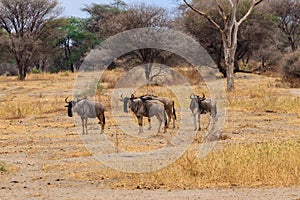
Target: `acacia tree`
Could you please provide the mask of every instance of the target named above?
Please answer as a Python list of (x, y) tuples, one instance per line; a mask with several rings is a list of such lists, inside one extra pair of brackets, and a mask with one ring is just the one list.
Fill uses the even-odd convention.
[[(97, 23), (92, 30), (96, 30), (99, 34), (99, 38), (106, 38), (121, 32), (137, 28), (154, 27), (158, 28), (167, 26), (169, 22), (167, 12), (164, 8), (159, 7), (150, 5), (146, 5), (144, 2), (140, 4), (136, 4), (124, 6), (120, 8), (113, 5), (101, 5), (93, 4), (92, 6), (88, 6), (83, 10), (88, 12), (91, 16), (92, 21)], [(152, 63), (158, 58), (162, 56), (162, 51), (158, 49), (144, 48), (145, 49), (140, 49), (123, 56), (129, 57), (134, 59), (131, 60), (138, 60), (140, 64), (144, 64), (145, 74), (146, 79), (149, 84), (152, 80), (160, 74), (161, 74), (161, 70), (158, 70), (158, 72), (152, 73), (154, 72)], [(136, 38), (136, 41), (143, 40), (142, 36)]]
[[(111, 4), (98, 4), (94, 3), (90, 5), (87, 5), (81, 10), (89, 14), (89, 16), (85, 21), (86, 29), (91, 32), (93, 33), (97, 33), (99, 34), (99, 38), (103, 38), (107, 37), (106, 33), (107, 29), (101, 24), (107, 24), (107, 20), (116, 15), (120, 14), (121, 10), (122, 12), (124, 7), (125, 9), (126, 4), (122, 4), (122, 1), (119, 2), (115, 1), (117, 3)], [(124, 6), (120, 6), (120, 5), (123, 5)]]
[(97, 39), (95, 35), (85, 29), (84, 25), (82, 20), (78, 19), (79, 18), (69, 17), (71, 18), (63, 19), (63, 24), (60, 28), (60, 30), (63, 35), (58, 41), (60, 46), (63, 48), (64, 52), (64, 61), (62, 64), (66, 67), (73, 72), (77, 70), (78, 70), (79, 66), (74, 66), (77, 64), (81, 64), (81, 61), (87, 51), (93, 48), (97, 45), (99, 44), (99, 40)]
[(25, 1), (21, 0), (0, 0), (0, 27), (4, 29), (8, 33), (11, 45), (11, 50), (14, 55), (15, 60), (18, 68), (19, 74), (19, 79), (24, 80), (26, 76), (27, 71), (31, 63), (31, 59), (37, 48), (41, 43), (39, 40), (41, 34), (46, 23), (54, 19), (61, 13), (62, 9), (58, 6), (59, 2), (56, 0), (29, 0)]
[[(216, 5), (218, 9), (219, 16), (221, 17), (222, 21), (221, 23), (216, 21), (212, 17), (197, 6), (190, 3), (185, 0), (183, 0), (186, 5), (192, 10), (199, 15), (204, 17), (220, 32), (222, 39), (223, 50), (224, 54), (224, 58), (226, 70), (227, 82), (227, 90), (231, 92), (234, 88), (234, 66), (236, 55), (238, 36), (239, 29), (241, 25), (250, 15), (253, 11), (255, 7), (264, 0), (253, 0), (249, 1), (249, 5), (247, 10), (245, 14), (238, 19), (237, 12), (238, 7), (240, 3), (240, 0), (232, 0), (224, 1), (226, 0), (220, 1), (216, 0)], [(227, 5), (228, 9), (225, 8), (225, 5)]]
[[(155, 6), (148, 5), (141, 3), (143, 4), (137, 4), (129, 6), (127, 10), (114, 17), (115, 18), (111, 20), (115, 22), (109, 24), (113, 26), (109, 29), (116, 31), (115, 33), (133, 29), (137, 28), (154, 27), (160, 28), (168, 25), (167, 11), (163, 8)], [(158, 57), (162, 54), (162, 51), (158, 49), (144, 48), (133, 52), (135, 57), (144, 65), (145, 76), (147, 81), (147, 84), (151, 84), (151, 82), (154, 78), (159, 76), (162, 74), (162, 70), (160, 68), (158, 71), (154, 72), (153, 68), (153, 64)], [(136, 38), (136, 42), (137, 41), (145, 39), (141, 36), (140, 36)]]
[(297, 51), (300, 39), (300, 1), (298, 0), (283, 0), (285, 1), (279, 0), (273, 0), (270, 6), (272, 11), (275, 16), (278, 23), (278, 26), (282, 32), (285, 36), (287, 43), (293, 51)]

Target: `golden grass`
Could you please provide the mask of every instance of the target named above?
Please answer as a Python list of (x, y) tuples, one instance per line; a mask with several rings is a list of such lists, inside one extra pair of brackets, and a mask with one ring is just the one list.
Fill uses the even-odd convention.
[[(95, 162), (85, 163), (67, 163), (45, 164), (43, 170), (64, 173), (63, 178), (71, 180), (90, 180), (97, 181), (105, 179), (115, 181), (107, 181), (107, 186), (113, 188), (141, 188), (150, 189), (161, 188), (176, 189), (224, 187), (255, 187), (264, 186), (268, 187), (293, 186), (300, 185), (300, 147), (299, 130), (292, 131), (267, 126), (273, 121), (282, 121), (295, 125), (299, 124), (300, 114), (300, 98), (291, 94), (287, 89), (278, 87), (276, 79), (262, 77), (254, 75), (247, 75), (247, 78), (236, 78), (236, 91), (227, 94), (227, 107), (229, 115), (223, 131), (227, 134), (231, 134), (233, 125), (238, 131), (243, 130), (246, 134), (244, 139), (234, 138), (219, 142), (216, 149), (211, 152), (204, 159), (196, 158), (194, 150), (190, 149), (179, 159), (168, 167), (155, 172), (135, 174), (125, 173), (102, 167), (95, 168)], [(29, 127), (25, 130), (16, 130), (14, 126), (19, 123), (17, 119), (34, 116), (33, 120), (39, 120), (40, 126), (34, 128), (39, 129), (50, 127), (58, 127), (72, 130), (72, 122), (57, 122), (53, 116), (66, 111), (64, 107), (64, 98), (72, 92), (75, 75), (66, 73), (58, 74), (35, 74), (29, 75), (27, 80), (23, 82), (16, 81), (16, 77), (0, 77), (0, 106), (0, 118), (7, 121), (4, 125), (6, 135), (0, 136), (8, 141), (10, 139), (17, 140), (20, 134), (27, 134)], [(101, 84), (103, 88), (102, 94), (98, 96), (99, 100), (109, 104), (110, 93), (118, 78), (124, 72), (119, 71), (115, 72), (108, 72), (103, 78)], [(64, 151), (49, 156), (50, 159), (59, 161), (61, 157), (66, 158), (77, 158), (90, 156), (89, 152), (76, 143), (72, 152)], [(162, 89), (158, 86), (151, 86), (151, 88), (142, 88), (137, 92), (154, 91), (158, 95), (174, 97), (173, 93), (166, 88)], [(134, 152), (137, 148), (128, 146), (126, 142), (132, 139), (122, 134), (119, 139), (123, 149)], [(259, 128), (260, 124), (266, 126), (268, 132), (259, 132), (253, 135), (247, 128)], [(71, 137), (61, 133), (56, 136), (54, 132), (42, 136), (47, 139), (66, 137)], [(293, 113), (288, 122), (286, 122), (286, 118), (281, 119), (282, 115), (277, 114)], [(145, 148), (140, 150), (156, 149), (157, 143), (150, 146), (146, 142)], [(114, 120), (107, 117), (107, 125), (115, 125)], [(194, 87), (197, 92), (209, 92), (204, 88)], [(201, 140), (198, 135), (192, 147), (197, 146)], [(31, 141), (27, 137), (23, 137), (24, 146)], [(287, 138), (283, 140), (276, 138), (282, 134)], [(41, 145), (50, 145), (42, 142), (38, 148), (48, 148)], [(87, 173), (82, 173), (81, 168), (87, 168)], [(0, 170), (6, 166), (0, 162)], [(193, 77), (193, 73), (184, 72)], [(246, 116), (245, 113), (256, 114)], [(7, 126), (8, 121), (13, 125)], [(69, 169), (76, 169), (69, 173)], [(268, 134), (268, 139), (263, 137)], [(256, 139), (249, 140), (252, 136)]]
[(59, 100), (59, 97), (53, 97), (55, 98), (49, 100), (47, 99), (40, 99), (38, 98), (30, 102), (26, 101), (22, 101), (22, 99), (14, 99), (10, 101), (1, 102), (0, 113), (2, 119), (19, 119), (23, 118), (27, 116), (35, 115), (39, 115), (47, 113), (60, 111), (62, 110), (61, 106), (62, 100)]
[(182, 189), (228, 187), (286, 187), (300, 185), (300, 159), (299, 155), (300, 151), (300, 141), (288, 141), (286, 142), (267, 142), (247, 144), (227, 144), (220, 150), (211, 152), (208, 156), (203, 159), (199, 159), (191, 152), (185, 153), (181, 158), (171, 165), (159, 171), (148, 173), (132, 174), (113, 171), (105, 172), (108, 177), (120, 177), (119, 181), (110, 187), (118, 187), (130, 189), (140, 188), (143, 189), (156, 189), (160, 188), (173, 189)]
[(63, 108), (64, 97), (69, 96), (70, 91), (72, 91), (73, 85), (72, 81), (74, 77), (73, 76), (66, 75), (66, 73), (52, 74), (48, 74), (30, 74), (25, 82), (17, 81), (17, 77), (0, 77), (1, 90), (0, 91), (0, 119), (18, 119), (33, 115), (35, 116), (47, 113), (61, 111)]
[(234, 91), (227, 94), (228, 107), (235, 109), (245, 110), (255, 112), (271, 112), (278, 113), (282, 112), (287, 113), (300, 113), (300, 97), (294, 96), (286, 89), (277, 88), (276, 83), (275, 85), (274, 79), (270, 80), (269, 79), (260, 81), (255, 84), (249, 84), (247, 87), (247, 80), (243, 80), (245, 86), (242, 88), (238, 88)]

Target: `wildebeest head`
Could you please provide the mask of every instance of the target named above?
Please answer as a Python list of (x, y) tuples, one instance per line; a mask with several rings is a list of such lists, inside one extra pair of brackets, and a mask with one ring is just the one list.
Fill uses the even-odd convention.
[(76, 101), (71, 100), (73, 101), (67, 101), (68, 97), (65, 99), (65, 102), (69, 105), (64, 106), (68, 108), (68, 116), (71, 117), (73, 116), (72, 108), (76, 105)]
[(130, 108), (132, 112), (136, 113), (141, 112), (145, 112), (142, 109), (144, 102), (142, 99), (138, 98), (137, 98), (132, 95), (128, 102), (129, 102), (129, 108)]
[(190, 109), (193, 110), (197, 108), (199, 109), (199, 111), (203, 109), (201, 105), (201, 102), (205, 100), (206, 98), (204, 93), (202, 93), (202, 97), (198, 96), (199, 95), (192, 94), (190, 97), (191, 101), (190, 105)]
[(123, 110), (124, 112), (128, 112), (128, 105), (130, 98), (128, 97), (123, 97), (123, 95), (122, 93), (119, 100), (123, 102)]

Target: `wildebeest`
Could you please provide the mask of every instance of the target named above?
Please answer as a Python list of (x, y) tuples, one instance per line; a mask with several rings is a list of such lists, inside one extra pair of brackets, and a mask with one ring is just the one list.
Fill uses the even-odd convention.
[(149, 130), (151, 127), (151, 122), (150, 118), (154, 116), (158, 119), (159, 122), (158, 133), (160, 132), (163, 121), (164, 123), (164, 132), (166, 132), (167, 124), (167, 120), (165, 112), (165, 107), (163, 103), (157, 100), (148, 100), (140, 98), (135, 98), (132, 94), (132, 96), (129, 100), (129, 106), (130, 110), (134, 113), (138, 120), (139, 128), (139, 133), (143, 133), (143, 117), (148, 117), (149, 123)]
[(206, 98), (204, 93), (202, 93), (202, 97), (197, 96), (199, 95), (192, 94), (190, 97), (191, 101), (190, 104), (190, 108), (192, 112), (194, 119), (194, 123), (195, 129), (193, 130), (197, 130), (197, 121), (198, 123), (198, 130), (201, 130), (200, 123), (200, 115), (203, 114), (209, 113), (211, 116), (213, 121), (214, 120), (216, 119), (217, 111), (216, 102), (215, 100), (210, 98), (211, 99)]
[(166, 113), (167, 113), (168, 119), (169, 120), (168, 123), (167, 128), (172, 118), (173, 124), (173, 128), (175, 128), (176, 113), (174, 100), (171, 99), (167, 97), (161, 97), (150, 95), (145, 95), (140, 98), (142, 98), (150, 100), (157, 100), (163, 103), (164, 104)]
[[(171, 123), (171, 118), (173, 121), (173, 128), (175, 128), (176, 112), (173, 100), (167, 97), (160, 97), (152, 95), (143, 95), (139, 97), (137, 97), (143, 100), (157, 100), (163, 103), (165, 107), (165, 110), (167, 114), (168, 118), (168, 122), (167, 126), (168, 128), (170, 121)], [(120, 101), (124, 102), (123, 103), (123, 110), (124, 112), (128, 112), (128, 103), (130, 99), (129, 97), (123, 97), (123, 95), (121, 95)], [(131, 98), (135, 98), (133, 94), (131, 97)]]
[(68, 105), (64, 106), (68, 108), (68, 116), (71, 117), (73, 116), (73, 112), (76, 112), (81, 118), (82, 122), (83, 134), (88, 134), (87, 125), (88, 118), (96, 118), (96, 116), (99, 120), (99, 124), (101, 124), (101, 132), (99, 133), (103, 133), (104, 129), (105, 122), (104, 107), (101, 103), (93, 101), (89, 101), (87, 98), (75, 101), (67, 101), (68, 97), (65, 100), (65, 101)]

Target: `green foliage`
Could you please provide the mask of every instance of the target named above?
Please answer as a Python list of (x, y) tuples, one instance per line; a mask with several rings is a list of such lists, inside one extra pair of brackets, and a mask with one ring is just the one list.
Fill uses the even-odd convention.
[(125, 11), (127, 6), (126, 3), (121, 0), (115, 0), (110, 4), (95, 4), (95, 3), (82, 9), (82, 10), (86, 12), (90, 15), (89, 16), (85, 21), (85, 26), (88, 31), (92, 33), (97, 34), (99, 38), (106, 38), (106, 34), (103, 31), (102, 25), (107, 23), (111, 23), (110, 21), (113, 16), (116, 16)]
[(57, 73), (61, 71), (63, 67), (61, 66), (53, 66), (49, 68), (49, 71), (52, 75), (52, 73)]
[(31, 73), (36, 74), (38, 74), (42, 72), (40, 71), (42, 70), (38, 69), (35, 68), (31, 70)]
[(5, 163), (0, 162), (0, 171), (5, 172), (7, 171), (7, 169), (4, 164)]
[(62, 33), (62, 37), (58, 41), (59, 45), (63, 47), (65, 56), (57, 63), (56, 67), (52, 68), (51, 72), (56, 72), (62, 69), (65, 70), (69, 69), (74, 70), (73, 67), (75, 63), (78, 66), (81, 62), (81, 60), (88, 51), (93, 48), (101, 42), (97, 39), (96, 35), (90, 32), (85, 29), (85, 21), (81, 19), (73, 17), (69, 18), (65, 19), (64, 24), (58, 29)]

